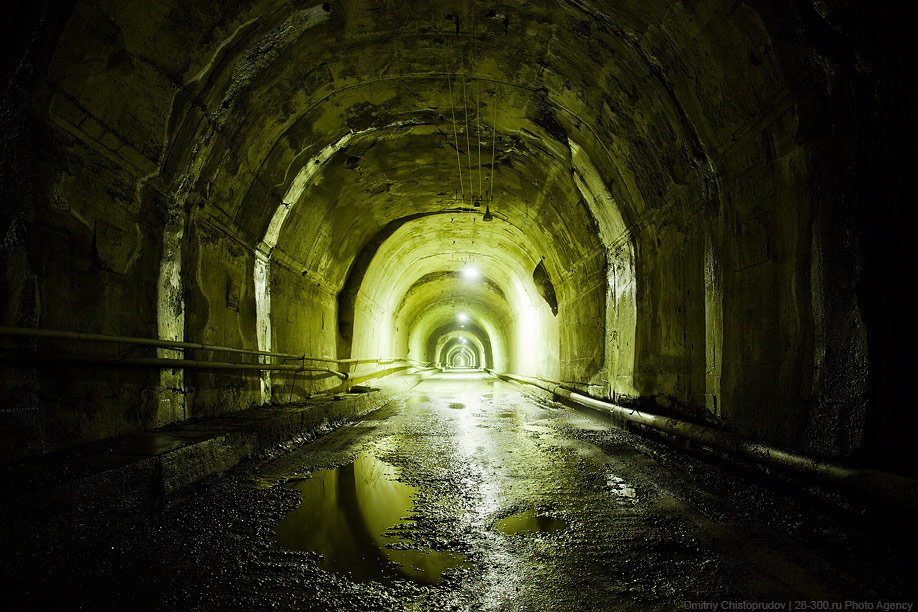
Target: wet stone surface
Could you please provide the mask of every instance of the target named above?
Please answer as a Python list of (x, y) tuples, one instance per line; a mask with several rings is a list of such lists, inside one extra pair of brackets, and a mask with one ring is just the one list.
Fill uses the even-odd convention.
[(562, 520), (553, 518), (536, 510), (529, 510), (529, 511), (517, 513), (501, 519), (496, 523), (495, 528), (501, 533), (508, 535), (520, 533), (547, 532), (563, 529), (567, 526), (567, 522)]
[(885, 539), (866, 527), (827, 514), (806, 500), (608, 425), (600, 416), (529, 398), (516, 387), (482, 375), (443, 375), (428, 379), (410, 393), (356, 423), (345, 426), (273, 460), (241, 467), (223, 479), (139, 516), (111, 520), (89, 515), (73, 523), (46, 525), (33, 533), (25, 529), (8, 543), (3, 571), (18, 599), (70, 607), (144, 609), (489, 610), (684, 610), (686, 602), (913, 601), (916, 567), (906, 540)]

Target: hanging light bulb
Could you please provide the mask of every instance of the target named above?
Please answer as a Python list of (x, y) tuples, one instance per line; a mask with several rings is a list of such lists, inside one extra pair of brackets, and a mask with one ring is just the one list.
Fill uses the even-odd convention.
[(489, 222), (493, 220), (493, 216), (490, 211), (489, 205), (486, 205), (486, 210), (483, 216), (482, 221), (485, 222)]

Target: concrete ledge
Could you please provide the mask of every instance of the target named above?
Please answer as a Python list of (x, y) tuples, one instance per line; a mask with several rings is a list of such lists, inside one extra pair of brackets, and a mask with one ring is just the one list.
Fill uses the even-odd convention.
[(128, 512), (166, 497), (205, 479), (220, 475), (246, 459), (282, 453), (292, 441), (319, 435), (377, 409), (419, 383), (426, 374), (413, 373), (397, 376), (390, 375), (378, 381), (377, 388), (363, 392), (319, 397), (295, 404), (254, 408), (211, 419), (189, 422), (109, 440), (99, 441), (54, 454), (31, 458), (0, 468), (0, 484), (6, 492), (0, 504), (0, 518), (35, 513), (59, 513), (78, 508), (82, 511), (111, 511)]

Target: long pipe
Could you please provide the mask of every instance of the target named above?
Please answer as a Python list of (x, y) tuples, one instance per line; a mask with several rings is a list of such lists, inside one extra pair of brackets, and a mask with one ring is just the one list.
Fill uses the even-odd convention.
[(554, 395), (585, 406), (607, 412), (625, 421), (635, 423), (712, 448), (734, 454), (762, 464), (782, 469), (842, 488), (866, 500), (882, 500), (914, 512), (918, 511), (918, 480), (874, 469), (842, 466), (753, 441), (731, 432), (626, 408), (567, 389), (557, 382), (487, 370), (501, 379), (535, 386)]
[(217, 352), (249, 354), (254, 355), (302, 359), (301, 355), (271, 352), (203, 344), (190, 342), (132, 337), (34, 328), (24, 328), (0, 326), (0, 335), (5, 336), (36, 338), (63, 339), (107, 343), (130, 344), (165, 348), (207, 350)]
[(349, 379), (349, 374), (326, 368), (316, 368), (290, 364), (274, 364), (218, 362), (199, 360), (160, 358), (125, 358), (88, 356), (59, 354), (55, 355), (27, 354), (18, 356), (15, 360), (8, 357), (0, 357), (0, 363), (14, 367), (26, 367), (30, 365), (59, 365), (151, 367), (211, 370), (263, 371), (324, 372), (344, 380)]
[(401, 362), (426, 363), (413, 360), (393, 358), (374, 359), (364, 358), (355, 358), (341, 359), (310, 357), (305, 355), (246, 349), (180, 341), (109, 335), (35, 328), (25, 328), (0, 326), (0, 336), (59, 339), (64, 339), (107, 343), (130, 344), (163, 348), (206, 350), (216, 352), (233, 353), (274, 357), (280, 358), (343, 364), (356, 364)]

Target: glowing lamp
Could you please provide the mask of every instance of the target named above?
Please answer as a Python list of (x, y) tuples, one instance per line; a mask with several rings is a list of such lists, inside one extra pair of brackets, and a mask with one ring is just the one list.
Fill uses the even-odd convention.
[(463, 268), (461, 273), (464, 278), (468, 280), (473, 280), (477, 279), (480, 275), (479, 270), (473, 266), (469, 265)]

